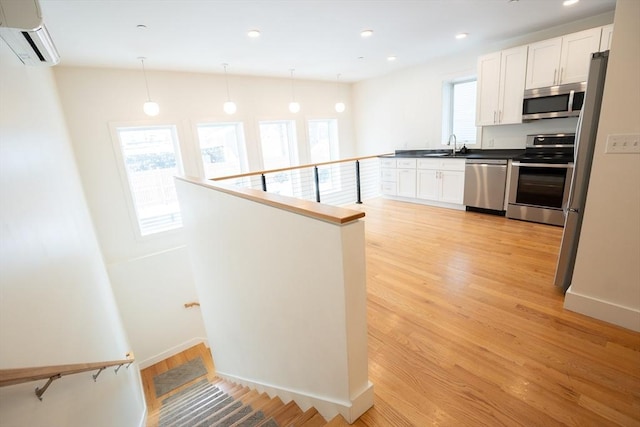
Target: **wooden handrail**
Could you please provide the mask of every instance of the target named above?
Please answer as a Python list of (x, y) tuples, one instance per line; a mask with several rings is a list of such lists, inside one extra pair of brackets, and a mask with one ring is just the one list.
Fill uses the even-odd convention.
[(392, 153), (385, 153), (387, 154), (372, 155), (368, 156), (356, 157), (344, 159), (325, 162), (308, 164), (283, 168), (266, 170), (226, 176), (213, 178), (209, 179), (213, 181), (218, 181), (230, 179), (240, 178), (278, 172), (321, 166), (332, 164), (352, 162), (359, 160), (374, 158), (382, 156), (394, 154)]
[(339, 225), (345, 224), (356, 220), (365, 216), (364, 212), (358, 211), (351, 209), (317, 203), (306, 200), (298, 199), (291, 197), (248, 188), (237, 188), (197, 177), (181, 176), (174, 177), (179, 180), (229, 194), (238, 197), (310, 217)]
[[(0, 387), (53, 378), (90, 371), (101, 370), (108, 367), (117, 366), (128, 365), (134, 362), (134, 357), (129, 359), (90, 363), (60, 365), (37, 367), (32, 367), (0, 370)], [(93, 379), (97, 378), (96, 374)]]

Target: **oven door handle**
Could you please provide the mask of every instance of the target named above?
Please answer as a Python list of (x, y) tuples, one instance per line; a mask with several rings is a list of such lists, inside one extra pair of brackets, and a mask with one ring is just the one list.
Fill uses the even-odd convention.
[(512, 166), (521, 167), (527, 167), (550, 168), (565, 168), (563, 169), (573, 168), (573, 163), (564, 164), (544, 163), (528, 163), (516, 162), (512, 162)]

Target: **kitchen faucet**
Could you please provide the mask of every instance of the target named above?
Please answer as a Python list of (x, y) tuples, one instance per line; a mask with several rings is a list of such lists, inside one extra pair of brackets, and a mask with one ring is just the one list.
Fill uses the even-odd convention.
[(447, 145), (450, 146), (451, 144), (451, 140), (453, 137), (453, 147), (452, 156), (454, 157), (456, 156), (456, 152), (457, 146), (456, 148), (457, 139), (455, 134), (451, 134), (448, 141)]

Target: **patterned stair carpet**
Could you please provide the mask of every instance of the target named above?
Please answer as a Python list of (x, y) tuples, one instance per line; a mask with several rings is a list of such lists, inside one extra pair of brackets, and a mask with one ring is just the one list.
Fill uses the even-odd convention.
[[(225, 426), (252, 427), (256, 426), (265, 427), (278, 427), (278, 423), (271, 417), (267, 418), (262, 410), (254, 410), (250, 404), (245, 404), (242, 400), (234, 398), (232, 394), (205, 380), (201, 380), (193, 385), (163, 400), (159, 418), (159, 427), (196, 427)], [(238, 389), (240, 387), (232, 387), (229, 391)]]

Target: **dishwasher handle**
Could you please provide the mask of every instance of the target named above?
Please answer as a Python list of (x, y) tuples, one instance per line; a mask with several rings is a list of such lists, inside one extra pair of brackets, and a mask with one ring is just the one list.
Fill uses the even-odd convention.
[(483, 166), (505, 166), (506, 168), (507, 163), (507, 159), (466, 159), (466, 165)]

